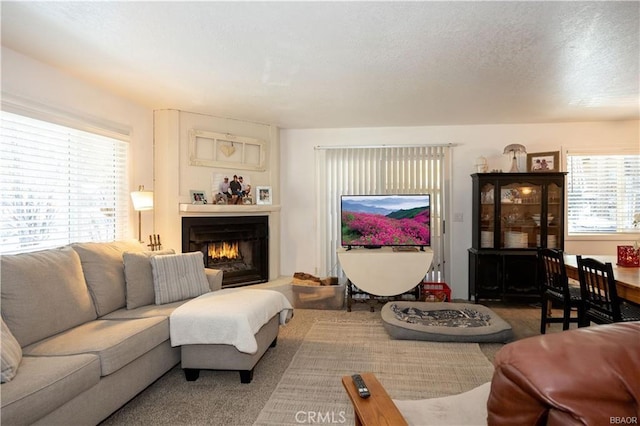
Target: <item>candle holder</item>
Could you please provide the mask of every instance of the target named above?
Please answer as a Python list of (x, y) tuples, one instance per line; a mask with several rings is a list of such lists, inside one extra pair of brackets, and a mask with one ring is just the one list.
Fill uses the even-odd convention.
[(627, 267), (640, 267), (640, 249), (630, 245), (624, 245), (622, 246), (617, 246), (617, 265)]

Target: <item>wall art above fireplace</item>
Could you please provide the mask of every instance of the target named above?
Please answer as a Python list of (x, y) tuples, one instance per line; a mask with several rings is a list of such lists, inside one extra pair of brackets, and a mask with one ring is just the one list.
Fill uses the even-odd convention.
[(189, 164), (193, 166), (218, 167), (261, 171), (265, 171), (266, 147), (266, 142), (259, 139), (223, 133), (191, 129), (189, 132)]

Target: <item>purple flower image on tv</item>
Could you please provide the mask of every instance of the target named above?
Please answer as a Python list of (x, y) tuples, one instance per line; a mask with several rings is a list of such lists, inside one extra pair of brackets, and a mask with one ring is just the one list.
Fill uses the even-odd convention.
[(341, 246), (430, 246), (430, 195), (424, 195), (357, 195), (349, 196), (345, 195), (341, 197)]

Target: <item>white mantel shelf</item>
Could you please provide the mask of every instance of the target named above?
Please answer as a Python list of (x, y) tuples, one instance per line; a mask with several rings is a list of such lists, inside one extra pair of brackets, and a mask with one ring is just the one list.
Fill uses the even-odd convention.
[(181, 214), (211, 214), (215, 213), (226, 214), (244, 214), (267, 213), (276, 212), (280, 211), (280, 205), (258, 205), (254, 204), (248, 205), (227, 205), (205, 204), (197, 204), (179, 203), (179, 210)]

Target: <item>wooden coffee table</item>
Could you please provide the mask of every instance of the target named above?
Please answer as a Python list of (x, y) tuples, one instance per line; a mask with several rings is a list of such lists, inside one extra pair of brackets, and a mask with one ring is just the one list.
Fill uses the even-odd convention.
[(408, 424), (382, 385), (377, 379), (373, 373), (360, 373), (371, 395), (369, 398), (361, 398), (352, 380), (351, 376), (342, 376), (342, 383), (353, 405), (355, 414), (355, 426), (402, 426)]

